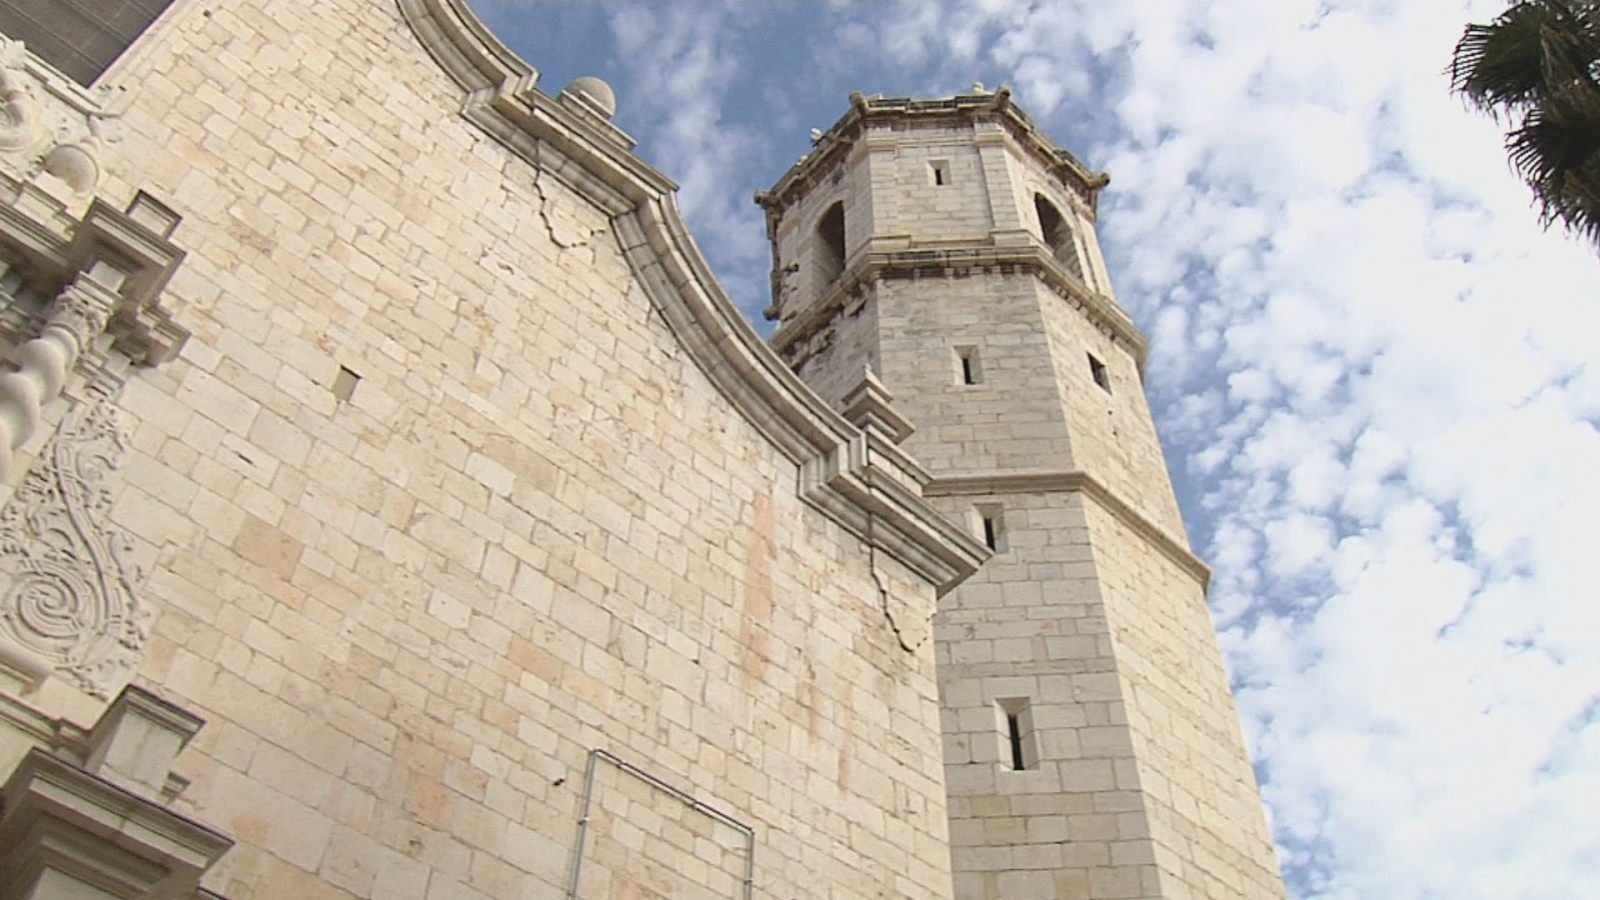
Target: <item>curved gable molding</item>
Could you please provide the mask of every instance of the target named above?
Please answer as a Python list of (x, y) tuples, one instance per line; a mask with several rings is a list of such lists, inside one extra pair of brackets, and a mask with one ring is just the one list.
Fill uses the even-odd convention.
[(928, 474), (879, 435), (855, 427), (800, 381), (757, 335), (716, 280), (686, 228), (675, 201), (676, 185), (630, 152), (634, 142), (591, 107), (566, 94), (552, 99), (534, 88), (539, 73), (504, 46), (460, 0), (396, 0), (406, 20), (431, 55), (465, 92), (462, 114), (544, 174), (551, 174), (608, 213), (623, 253), (642, 288), (687, 354), (746, 419), (799, 469), (797, 495), (850, 532), (903, 564), (944, 592), (970, 575), (989, 554), (975, 538), (935, 510), (920, 495)]
[(401, 12), (423, 45), (444, 70), (469, 92), (489, 88), (519, 94), (532, 90), (539, 73), (498, 40), (464, 3), (451, 0), (399, 0)]

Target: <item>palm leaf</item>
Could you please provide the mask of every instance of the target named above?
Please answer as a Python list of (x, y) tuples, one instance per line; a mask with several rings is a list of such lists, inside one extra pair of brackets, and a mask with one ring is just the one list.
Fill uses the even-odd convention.
[(1600, 245), (1600, 0), (1525, 0), (1514, 4), (1488, 25), (1470, 24), (1456, 46), (1449, 72), (1453, 89), (1475, 107), (1516, 123), (1505, 141), (1512, 166), (1534, 192), (1543, 224), (1557, 222)]

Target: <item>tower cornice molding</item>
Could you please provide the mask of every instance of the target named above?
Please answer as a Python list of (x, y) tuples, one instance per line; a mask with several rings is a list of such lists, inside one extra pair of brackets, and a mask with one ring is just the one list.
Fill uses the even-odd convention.
[(1193, 577), (1204, 591), (1209, 585), (1211, 570), (1188, 546), (1185, 540), (1171, 534), (1088, 472), (1080, 470), (1045, 471), (942, 475), (934, 477), (923, 488), (923, 496), (971, 496), (1040, 493), (1077, 493), (1086, 496), (1142, 537), (1177, 566)]
[[(944, 122), (971, 125), (980, 143), (1011, 141), (1074, 191), (1093, 217), (1099, 192), (1110, 182), (1109, 174), (1093, 171), (1074, 155), (1054, 143), (1038, 129), (1030, 116), (1011, 100), (1011, 88), (1004, 86), (993, 92), (930, 100), (852, 93), (850, 110), (813, 141), (813, 150), (798, 160), (770, 190), (757, 192), (754, 199), (767, 210), (769, 220), (805, 197), (829, 172), (844, 161), (858, 143), (873, 141), (873, 132), (885, 128), (894, 131)], [(998, 126), (987, 130), (984, 125)]]
[(817, 336), (864, 287), (879, 281), (900, 278), (963, 276), (989, 271), (1031, 273), (1063, 300), (1072, 304), (1122, 347), (1128, 348), (1142, 378), (1149, 341), (1124, 310), (1108, 297), (1094, 291), (1062, 267), (1047, 250), (1032, 244), (929, 247), (918, 247), (909, 245), (888, 249), (869, 246), (850, 261), (846, 269), (821, 299), (781, 324), (768, 341), (771, 347), (794, 365), (792, 355), (797, 346)]

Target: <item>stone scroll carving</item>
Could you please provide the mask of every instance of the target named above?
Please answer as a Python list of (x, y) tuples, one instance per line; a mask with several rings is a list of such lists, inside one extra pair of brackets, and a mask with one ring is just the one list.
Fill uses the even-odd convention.
[(0, 599), (0, 639), (8, 639), (51, 662), (58, 672), (86, 692), (104, 699), (132, 673), (148, 634), (150, 615), (138, 605), (134, 589), (141, 574), (124, 559), (132, 549), (127, 537), (109, 524), (110, 499), (109, 476), (125, 459), (127, 439), (116, 404), (104, 388), (96, 386), (66, 416), (0, 517), (0, 577), (10, 581)]

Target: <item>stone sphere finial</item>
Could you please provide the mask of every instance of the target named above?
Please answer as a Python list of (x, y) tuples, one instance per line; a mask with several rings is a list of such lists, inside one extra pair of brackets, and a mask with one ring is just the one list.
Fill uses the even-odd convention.
[(77, 194), (84, 194), (92, 191), (99, 181), (101, 167), (92, 147), (81, 143), (71, 143), (55, 146), (43, 161), (45, 170), (66, 182)]
[(616, 100), (614, 90), (602, 79), (592, 76), (584, 76), (574, 79), (562, 92), (585, 96), (609, 119), (614, 116), (616, 109)]

